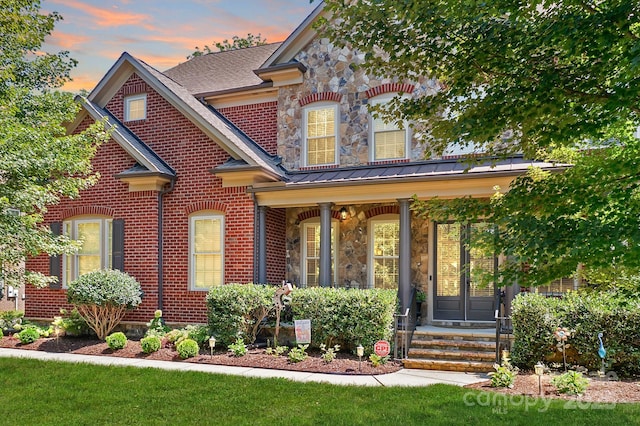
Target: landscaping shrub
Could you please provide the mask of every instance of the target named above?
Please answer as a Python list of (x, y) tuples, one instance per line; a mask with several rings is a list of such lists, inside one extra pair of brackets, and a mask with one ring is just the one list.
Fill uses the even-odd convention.
[(19, 327), (22, 323), (24, 315), (23, 312), (12, 310), (0, 312), (0, 329), (5, 330), (15, 329), (19, 329)]
[(70, 283), (67, 293), (68, 302), (74, 304), (91, 329), (95, 331), (99, 339), (104, 339), (119, 323), (128, 309), (133, 309), (141, 303), (141, 286), (134, 278), (123, 272), (116, 270), (101, 270), (82, 275), (76, 280)]
[(514, 332), (514, 345), (511, 353), (514, 364), (524, 368), (532, 368), (538, 361), (555, 362), (562, 362), (562, 354), (557, 348), (557, 342), (553, 334), (559, 326), (572, 331), (566, 355), (568, 363), (583, 366), (591, 370), (598, 370), (601, 366), (601, 360), (598, 354), (599, 342), (597, 333), (603, 333), (603, 341), (607, 354), (605, 360), (607, 369), (614, 370), (620, 376), (640, 375), (640, 301), (619, 298), (616, 294), (607, 292), (583, 294), (576, 292), (570, 292), (561, 299), (549, 298), (535, 294), (522, 294), (514, 299), (512, 313)]
[(116, 332), (106, 337), (106, 342), (109, 348), (113, 350), (119, 350), (124, 348), (127, 344), (127, 338), (124, 333), (120, 332)]
[(64, 334), (72, 336), (79, 336), (88, 334), (89, 328), (86, 322), (79, 313), (77, 309), (73, 309), (70, 313), (65, 309), (60, 309), (61, 316), (55, 316), (51, 326), (55, 329), (56, 328)]
[(157, 309), (154, 313), (154, 316), (148, 324), (147, 322), (148, 331), (144, 334), (147, 335), (163, 336), (170, 331), (170, 328), (165, 325), (162, 318), (162, 310)]
[(221, 346), (227, 347), (231, 344), (240, 336), (249, 344), (254, 343), (262, 322), (274, 308), (273, 303), (273, 297), (275, 293), (275, 287), (250, 284), (230, 284), (211, 288), (207, 296), (208, 322), (211, 331)]
[(290, 350), (288, 354), (288, 358), (289, 362), (294, 363), (296, 363), (304, 361), (308, 356), (307, 352), (306, 351), (309, 346), (310, 345), (298, 345), (298, 347), (292, 348)]
[(4, 338), (4, 335), (2, 330), (0, 327), (0, 340), (3, 336)]
[(348, 289), (317, 288), (295, 289), (291, 295), (292, 299), (291, 305), (293, 313), (295, 319), (311, 319), (312, 347), (319, 348), (321, 343), (330, 347), (337, 344), (348, 350), (354, 350), (359, 343), (363, 345), (366, 353), (371, 353), (375, 342), (382, 339), (390, 340), (393, 332), (393, 316), (396, 311), (397, 303), (397, 294), (396, 290), (370, 289), (366, 290)]
[(161, 346), (161, 339), (156, 336), (148, 336), (141, 339), (140, 342), (143, 352), (147, 354), (155, 352), (159, 350)]
[(199, 348), (198, 343), (191, 339), (185, 339), (176, 345), (176, 349), (181, 359), (185, 359), (195, 357), (199, 352)]
[(239, 337), (238, 337), (234, 343), (233, 343), (228, 346), (228, 350), (236, 357), (241, 357), (247, 354), (247, 347), (244, 343), (243, 339)]
[(587, 378), (583, 377), (582, 373), (571, 370), (558, 376), (552, 377), (552, 385), (555, 386), (559, 393), (573, 395), (582, 395), (587, 389), (589, 382)]
[(40, 338), (40, 334), (37, 329), (33, 328), (29, 327), (31, 328), (26, 328), (19, 333), (18, 334), (18, 338), (22, 344), (27, 344), (32, 343), (38, 339)]

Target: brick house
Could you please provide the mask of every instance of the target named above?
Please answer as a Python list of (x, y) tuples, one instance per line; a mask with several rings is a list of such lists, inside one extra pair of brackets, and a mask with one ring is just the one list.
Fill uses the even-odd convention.
[(350, 66), (363, 60), (362, 54), (338, 48), (317, 35), (311, 24), (322, 12), (322, 3), (284, 42), (204, 55), (162, 72), (124, 52), (87, 98), (79, 99), (83, 107), (69, 131), (79, 131), (94, 121), (104, 119), (114, 128), (110, 141), (100, 147), (92, 164), (101, 177), (97, 185), (82, 192), (81, 198), (52, 207), (45, 218), (53, 231), (85, 240), (82, 250), (75, 255), (31, 258), (28, 268), (59, 276), (59, 283), (45, 289), (27, 288), (26, 315), (31, 318), (52, 318), (66, 304), (65, 286), (80, 274), (100, 267), (122, 268), (141, 282), (145, 295), (141, 306), (125, 318), (130, 322), (147, 321), (159, 307), (169, 323), (201, 323), (206, 321), (205, 295), (211, 286), (233, 283), (278, 283), (286, 279), (300, 287), (321, 285), (345, 288), (397, 288), (402, 306), (408, 306), (414, 286), (427, 293), (427, 321), (492, 321), (495, 290), (477, 288), (462, 272), (466, 262), (494, 264), (494, 259), (476, 259), (465, 250), (464, 235), (474, 231), (456, 223), (436, 223), (415, 217), (410, 210), (411, 197), (490, 197), (496, 184), (503, 188), (532, 164), (518, 157), (492, 165), (477, 165), (465, 173), (457, 158), (465, 152), (452, 150), (449, 157), (430, 158), (410, 130), (372, 118), (367, 105), (386, 102), (393, 96), (427, 96), (439, 89), (436, 80), (398, 81), (393, 78), (368, 76)]

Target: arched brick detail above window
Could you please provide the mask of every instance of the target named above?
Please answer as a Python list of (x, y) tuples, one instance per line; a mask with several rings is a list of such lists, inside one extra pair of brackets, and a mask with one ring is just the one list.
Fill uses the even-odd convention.
[(366, 212), (366, 218), (369, 219), (376, 216), (388, 214), (399, 214), (399, 206), (396, 206), (390, 205), (388, 206), (380, 206), (372, 208)]
[[(314, 210), (309, 210), (298, 214), (298, 222), (301, 222), (305, 220), (313, 218), (320, 217), (320, 210), (318, 209), (312, 209)], [(336, 210), (332, 210), (331, 212), (331, 216), (333, 219), (340, 220), (340, 212)]]
[(403, 83), (386, 83), (379, 86), (370, 89), (365, 92), (365, 97), (369, 98), (388, 93), (405, 93), (410, 94), (414, 91), (415, 87), (413, 84)]
[(191, 204), (185, 207), (185, 211), (187, 215), (189, 215), (196, 212), (209, 210), (212, 211), (216, 211), (221, 212), (225, 214), (227, 213), (227, 206), (217, 201), (201, 201), (196, 203)]
[(315, 93), (302, 97), (299, 101), (300, 107), (307, 105), (311, 103), (323, 101), (341, 102), (342, 98), (341, 94), (334, 92), (323, 92), (319, 93)]
[(113, 208), (104, 206), (79, 206), (71, 208), (65, 209), (62, 213), (62, 218), (69, 218), (77, 216), (88, 215), (96, 216), (99, 215), (105, 216), (114, 217), (115, 211)]

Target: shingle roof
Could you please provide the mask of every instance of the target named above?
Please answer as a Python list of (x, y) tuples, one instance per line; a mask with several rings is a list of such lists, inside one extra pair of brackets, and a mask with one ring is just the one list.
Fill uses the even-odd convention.
[(279, 48), (282, 43), (273, 43), (247, 48), (211, 53), (195, 57), (164, 72), (164, 74), (186, 88), (192, 95), (197, 96), (266, 84), (253, 71), (257, 69)]
[(124, 173), (129, 175), (154, 174), (164, 175), (170, 177), (176, 177), (176, 172), (156, 153), (125, 126), (115, 117), (105, 109), (101, 108), (94, 103), (83, 97), (77, 96), (76, 100), (82, 104), (85, 109), (94, 120), (98, 121), (103, 119), (107, 119), (107, 126), (111, 131), (112, 138), (136, 161), (136, 165)]

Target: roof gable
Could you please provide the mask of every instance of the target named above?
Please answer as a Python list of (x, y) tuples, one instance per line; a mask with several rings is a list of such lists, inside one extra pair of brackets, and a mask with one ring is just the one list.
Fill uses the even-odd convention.
[(99, 109), (103, 108), (132, 74), (135, 73), (174, 107), (221, 147), (234, 159), (245, 161), (248, 165), (258, 167), (264, 171), (262, 179), (267, 175), (269, 180), (278, 181), (284, 176), (284, 172), (279, 166), (279, 158), (270, 155), (257, 144), (234, 126), (213, 108), (205, 105), (200, 102), (184, 87), (159, 71), (145, 63), (124, 52), (94, 89), (88, 97), (88, 101)]

